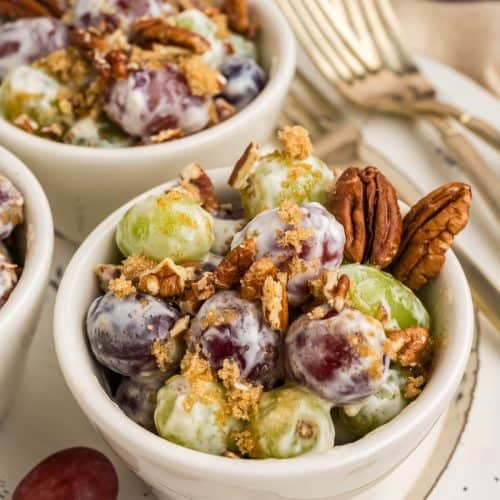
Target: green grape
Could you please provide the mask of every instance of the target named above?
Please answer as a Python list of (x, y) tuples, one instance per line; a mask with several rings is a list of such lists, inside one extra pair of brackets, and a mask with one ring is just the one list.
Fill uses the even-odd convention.
[(417, 296), (408, 288), (391, 275), (371, 266), (356, 264), (342, 265), (339, 272), (347, 275), (353, 284), (350, 288), (348, 297), (353, 307), (370, 316), (380, 318), (381, 306), (389, 318), (384, 324), (386, 329), (403, 329), (413, 326), (421, 326), (429, 329), (430, 323), (429, 314)]
[(157, 405), (154, 416), (155, 425), (159, 435), (172, 442), (189, 448), (211, 454), (220, 455), (225, 451), (232, 448), (230, 437), (232, 432), (239, 429), (240, 425), (233, 419), (224, 413), (224, 394), (222, 386), (215, 382), (197, 381), (198, 389), (201, 394), (193, 397), (192, 388), (185, 377), (178, 374), (169, 379), (159, 391), (157, 397)]
[(40, 127), (47, 126), (60, 121), (62, 116), (57, 105), (57, 98), (62, 87), (56, 80), (42, 71), (28, 66), (18, 66), (6, 75), (0, 88), (0, 109), (4, 117), (10, 121), (14, 121), (22, 115), (26, 115)]
[(154, 260), (160, 261), (168, 257), (177, 263), (192, 260), (202, 259), (208, 252), (214, 241), (214, 224), (212, 216), (202, 208), (190, 195), (179, 190), (173, 190), (158, 196), (150, 196), (131, 207), (118, 224), (116, 232), (116, 241), (119, 249), (125, 255), (142, 254)]
[(248, 59), (252, 60), (257, 61), (258, 57), (257, 45), (253, 41), (242, 36), (234, 33), (229, 36), (229, 41), (232, 46), (234, 51), (231, 55), (239, 58)]
[(194, 32), (198, 34), (210, 42), (211, 48), (202, 55), (202, 59), (210, 66), (216, 69), (221, 65), (224, 55), (224, 45), (221, 40), (217, 37), (217, 25), (211, 19), (198, 9), (187, 9), (174, 17), (174, 23), (178, 26)]
[(252, 218), (259, 213), (265, 210), (277, 207), (286, 199), (294, 200), (299, 205), (314, 201), (325, 204), (326, 200), (325, 187), (334, 180), (333, 174), (323, 162), (312, 156), (304, 160), (296, 160), (288, 158), (283, 152), (276, 151), (263, 157), (254, 168), (248, 180), (248, 184), (241, 192), (241, 200), (248, 218)]
[(122, 131), (117, 125), (109, 121), (103, 117), (96, 120), (89, 116), (79, 120), (69, 129), (64, 138), (64, 142), (81, 146), (105, 148), (112, 148), (127, 147), (133, 145), (133, 139)]
[(409, 402), (402, 394), (402, 388), (406, 381), (406, 377), (403, 372), (395, 369), (390, 369), (387, 379), (380, 389), (373, 395), (368, 398), (360, 410), (355, 414), (351, 413), (353, 408), (346, 407), (338, 409), (338, 414), (340, 418), (355, 438), (361, 437), (378, 427), (388, 422), (398, 415)]
[(251, 454), (252, 458), (290, 458), (307, 453), (328, 451), (334, 444), (334, 428), (330, 413), (330, 404), (304, 389), (297, 387), (283, 387), (262, 394), (258, 407), (247, 428), (255, 445)]

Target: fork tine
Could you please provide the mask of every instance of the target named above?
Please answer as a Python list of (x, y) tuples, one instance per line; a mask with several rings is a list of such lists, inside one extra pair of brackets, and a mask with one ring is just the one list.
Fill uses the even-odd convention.
[(304, 0), (287, 0), (294, 10), (312, 39), (313, 39), (316, 49), (321, 52), (334, 68), (335, 70), (342, 80), (349, 82), (353, 79), (353, 74), (343, 60), (338, 57), (338, 56), (329, 42), (318, 27), (316, 22), (311, 16), (303, 1)]
[(346, 64), (354, 75), (358, 77), (363, 77), (366, 73), (365, 69), (358, 59), (354, 57), (352, 53), (348, 49), (338, 35), (336, 31), (329, 21), (329, 17), (325, 16), (322, 8), (318, 0), (306, 0), (302, 2), (307, 9), (326, 39), (330, 42), (332, 49), (336, 52), (338, 57)]
[(411, 52), (408, 46), (399, 21), (395, 13), (390, 0), (374, 0), (378, 9), (383, 22), (390, 37), (398, 53), (400, 60), (407, 70), (416, 70), (416, 66), (411, 55)]
[(287, 0), (276, 0), (295, 33), (301, 45), (307, 53), (318, 70), (329, 82), (336, 86), (339, 84), (339, 76), (322, 53), (318, 52), (313, 41), (297, 16), (296, 13)]
[(393, 71), (397, 73), (401, 73), (405, 70), (404, 66), (400, 60), (397, 52), (387, 34), (387, 32), (377, 10), (373, 0), (360, 0), (361, 7), (364, 13), (375, 43), (386, 65)]

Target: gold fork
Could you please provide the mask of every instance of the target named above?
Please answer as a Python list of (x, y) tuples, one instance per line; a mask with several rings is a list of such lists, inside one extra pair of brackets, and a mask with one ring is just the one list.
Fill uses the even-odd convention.
[[(324, 98), (298, 73), (292, 85), (278, 124), (279, 129), (286, 125), (302, 125), (309, 129), (314, 145), (315, 154), (322, 159), (330, 166), (346, 167), (354, 164), (375, 165), (380, 168), (395, 187), (399, 197), (410, 206), (421, 198), (421, 193), (403, 172), (363, 141), (360, 131), (354, 126), (346, 122), (342, 112)], [(500, 289), (482, 271), (456, 241), (452, 248), (459, 259), (468, 279), (475, 304), (489, 319), (496, 328), (500, 329), (500, 312), (498, 308), (500, 297)]]
[(403, 41), (398, 23), (388, 0), (276, 0), (292, 26), (299, 41), (315, 65), (328, 82), (353, 104), (366, 109), (392, 113), (409, 117), (418, 116), (424, 118), (437, 129), (443, 141), (469, 176), (490, 206), (498, 218), (500, 210), (498, 201), (500, 194), (500, 184), (496, 173), (492, 171), (469, 141), (449, 118), (456, 119), (500, 149), (500, 132), (484, 122), (470, 116), (451, 106), (437, 101), (433, 88), (418, 71)]

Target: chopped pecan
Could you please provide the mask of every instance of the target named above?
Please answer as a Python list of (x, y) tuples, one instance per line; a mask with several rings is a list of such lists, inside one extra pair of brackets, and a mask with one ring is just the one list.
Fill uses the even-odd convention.
[(423, 363), (425, 357), (428, 352), (431, 343), (429, 333), (426, 328), (416, 326), (407, 328), (403, 330), (398, 330), (392, 331), (387, 334), (387, 345), (386, 347), (387, 353), (392, 360), (405, 367), (410, 366), (414, 367)]
[(108, 291), (109, 285), (111, 281), (120, 277), (122, 273), (122, 266), (115, 265), (111, 264), (102, 264), (95, 267), (94, 271), (97, 277), (99, 286), (101, 290), (105, 292)]
[(406, 399), (413, 399), (417, 397), (422, 391), (422, 387), (425, 383), (425, 378), (423, 375), (419, 375), (415, 377), (409, 376), (404, 386), (402, 391), (403, 395)]
[(229, 289), (237, 284), (250, 267), (254, 259), (256, 248), (256, 244), (254, 239), (247, 239), (241, 244), (231, 250), (223, 259), (216, 268), (214, 273), (216, 286), (223, 289)]
[(289, 316), (288, 305), (287, 282), (287, 277), (286, 273), (278, 273), (276, 279), (270, 276), (265, 279), (262, 294), (262, 308), (264, 317), (270, 326), (274, 329), (283, 332), (288, 326)]
[(23, 130), (32, 133), (38, 130), (39, 126), (37, 122), (25, 114), (21, 114), (13, 120), (14, 125)]
[(224, 121), (233, 116), (237, 112), (236, 108), (223, 98), (219, 97), (214, 100), (214, 104), (215, 110), (217, 117), (218, 122)]
[(152, 144), (150, 143), (157, 144), (167, 142), (172, 140), (181, 138), (184, 136), (184, 132), (178, 128), (171, 129), (165, 129), (149, 137), (143, 141), (146, 144)]
[(345, 305), (350, 285), (350, 281), (348, 276), (343, 274), (339, 275), (337, 269), (330, 269), (323, 273), (318, 277), (309, 281), (309, 287), (313, 296), (318, 300), (314, 301), (321, 304), (325, 303), (331, 308), (338, 312), (342, 311)]
[(332, 204), (332, 211), (335, 216), (344, 227), (346, 239), (344, 250), (347, 259), (352, 262), (366, 262), (384, 268), (390, 264), (396, 255), (401, 240), (402, 222), (395, 189), (380, 171), (374, 167), (368, 167), (363, 170), (354, 167), (346, 169), (337, 182)]
[(190, 321), (190, 317), (189, 315), (185, 315), (177, 320), (174, 325), (170, 330), (169, 334), (170, 338), (174, 338), (182, 334), (188, 330), (189, 328)]
[(255, 36), (256, 32), (256, 27), (252, 22), (250, 16), (249, 8), (247, 0), (224, 0), (224, 10), (228, 18), (229, 26), (236, 32), (249, 37)]
[(54, 17), (59, 18), (64, 14), (63, 6), (60, 1), (56, 0), (0, 0), (0, 15), (16, 18), (33, 17)]
[(115, 49), (110, 51), (106, 54), (105, 58), (109, 65), (109, 74), (112, 78), (117, 79), (125, 79), (128, 74), (128, 58), (124, 51), (119, 49)]
[(196, 163), (191, 163), (182, 170), (180, 174), (181, 182), (181, 186), (190, 192), (201, 205), (203, 208), (212, 213), (218, 212), (219, 206), (219, 202), (215, 192), (215, 189), (210, 178), (200, 165)]
[(201, 301), (197, 299), (193, 290), (190, 286), (185, 288), (184, 292), (180, 298), (178, 303), (180, 308), (183, 313), (191, 315), (195, 315), (199, 308), (201, 303)]
[(273, 261), (269, 258), (261, 258), (252, 263), (252, 264), (241, 280), (241, 289), (240, 293), (242, 298), (248, 300), (253, 300), (262, 297), (264, 283), (267, 277), (275, 278), (277, 274), (277, 269)]
[(214, 273), (210, 272), (205, 272), (199, 280), (191, 282), (190, 285), (193, 292), (195, 298), (200, 301), (206, 300), (215, 294), (215, 277)]
[(303, 160), (312, 154), (312, 144), (307, 130), (301, 126), (287, 126), (278, 132), (278, 138), (283, 145), (286, 155), (293, 159)]
[(180, 68), (187, 80), (191, 93), (196, 96), (213, 96), (221, 93), (226, 84), (226, 80), (223, 75), (212, 68), (207, 64), (198, 56), (193, 56), (191, 57), (183, 58), (179, 63)]
[(171, 44), (186, 48), (197, 54), (202, 54), (211, 49), (211, 43), (198, 34), (190, 30), (180, 27), (171, 25), (159, 18), (148, 18), (146, 19), (140, 19), (132, 24), (132, 30), (138, 39), (148, 42), (158, 42), (164, 44)]
[(235, 189), (242, 189), (246, 186), (248, 178), (252, 171), (254, 164), (260, 159), (260, 153), (258, 145), (253, 142), (251, 142), (235, 165), (228, 181), (228, 184)]
[(70, 44), (80, 49), (86, 53), (96, 51), (105, 52), (109, 50), (109, 45), (106, 39), (102, 35), (101, 33), (93, 29), (75, 28), (70, 30), (69, 37)]
[(468, 222), (471, 199), (471, 190), (469, 185), (459, 182), (455, 182), (441, 186), (415, 204), (404, 218), (402, 239), (399, 252), (392, 266), (393, 274), (411, 289), (416, 290), (438, 274), (445, 260), (445, 254), (452, 243), (454, 236), (462, 230)]
[(138, 283), (138, 289), (143, 292), (155, 296), (159, 296), (163, 298), (167, 298), (180, 295), (184, 290), (186, 280), (190, 278), (189, 269), (175, 264), (170, 258), (166, 258), (153, 269), (146, 271), (140, 275)]

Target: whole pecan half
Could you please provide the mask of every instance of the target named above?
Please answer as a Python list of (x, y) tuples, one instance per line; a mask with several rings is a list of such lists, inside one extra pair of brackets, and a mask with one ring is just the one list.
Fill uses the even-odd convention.
[(50, 16), (59, 18), (63, 15), (64, 11), (62, 3), (58, 0), (0, 0), (0, 15), (4, 15), (8, 17), (18, 18), (29, 17), (41, 17)]
[(212, 213), (216, 213), (219, 208), (219, 201), (215, 192), (214, 186), (210, 178), (200, 165), (196, 163), (193, 163), (186, 166), (180, 173), (181, 182), (181, 186), (190, 192), (201, 205), (203, 208)]
[(374, 167), (368, 167), (363, 170), (355, 167), (351, 167), (344, 171), (337, 181), (332, 203), (332, 211), (336, 218), (344, 227), (346, 239), (344, 250), (347, 259), (352, 262), (364, 262), (384, 268), (390, 264), (398, 251), (401, 237), (402, 221), (395, 189), (378, 169)]
[(236, 32), (249, 37), (255, 36), (256, 32), (256, 27), (251, 20), (249, 11), (248, 0), (224, 0), (224, 10), (228, 18), (229, 26)]
[(471, 198), (471, 190), (469, 185), (459, 182), (455, 182), (441, 186), (423, 198), (413, 206), (403, 220), (403, 233), (400, 248), (392, 267), (393, 274), (411, 289), (416, 290), (438, 274), (445, 260), (445, 254), (452, 242), (455, 235), (459, 233), (466, 225), (468, 221)]

